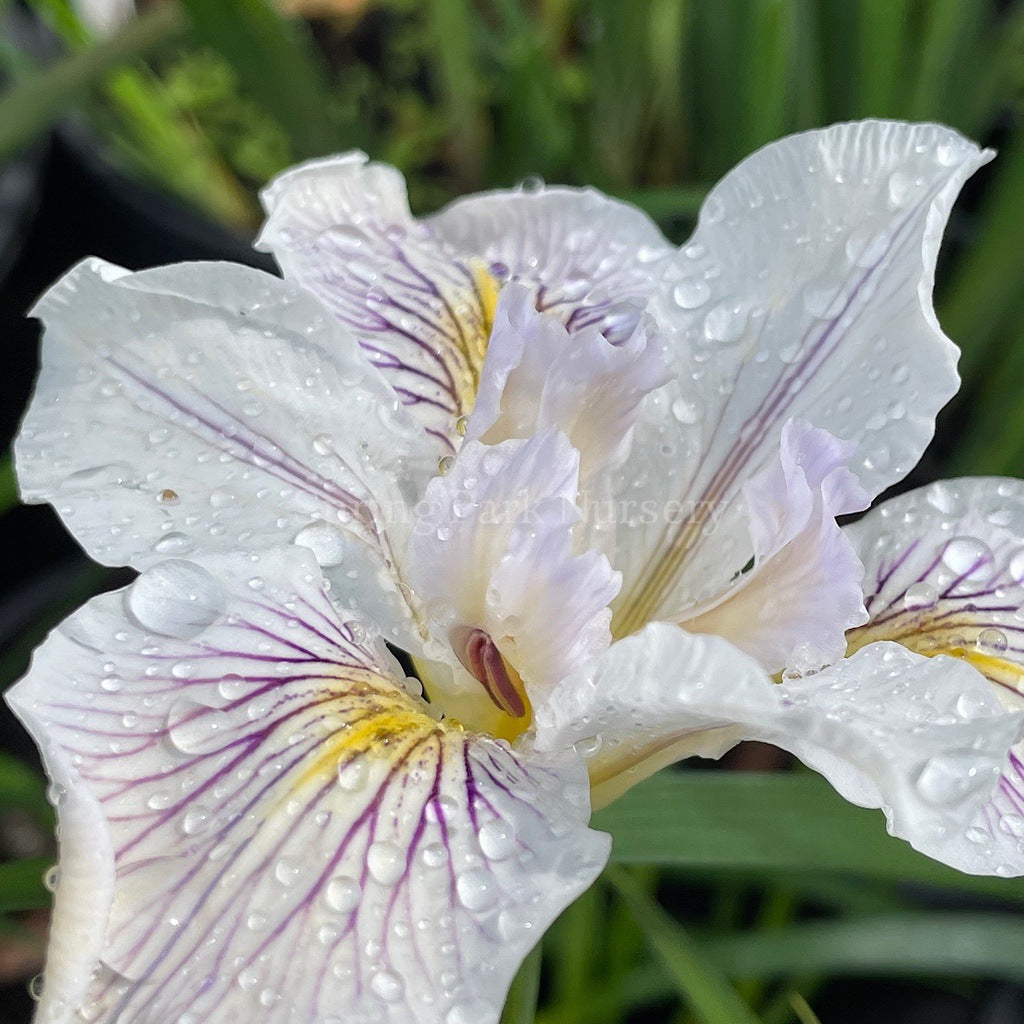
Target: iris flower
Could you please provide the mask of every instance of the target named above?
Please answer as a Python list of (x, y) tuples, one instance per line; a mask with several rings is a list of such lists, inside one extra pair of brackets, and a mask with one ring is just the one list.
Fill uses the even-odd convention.
[(591, 190), (537, 188), (470, 196), (421, 221), (411, 218), (398, 172), (354, 154), (301, 166), (270, 185), (261, 246), (275, 253), (285, 280), (230, 264), (189, 264), (131, 273), (94, 259), (78, 265), (41, 299), (43, 372), (15, 449), (24, 498), (51, 504), (94, 559), (141, 570), (127, 590), (95, 598), (51, 635), (8, 700), (41, 746), (59, 812), (60, 871), (39, 1021), (150, 1024), (495, 1024), (513, 973), (550, 922), (603, 868), (611, 840), (587, 827), (590, 811), (662, 766), (689, 755), (717, 756), (745, 737), (771, 741), (799, 755), (855, 803), (883, 808), (891, 832), (967, 872), (1022, 872), (1024, 778), (1020, 773), (1024, 490), (1014, 481), (968, 479), (907, 494), (840, 528), (915, 464), (933, 433), (935, 414), (957, 389), (956, 350), (938, 326), (930, 300), (941, 231), (963, 181), (991, 156), (942, 126), (864, 122), (791, 137), (750, 156), (707, 197), (693, 238), (677, 251), (642, 213)]

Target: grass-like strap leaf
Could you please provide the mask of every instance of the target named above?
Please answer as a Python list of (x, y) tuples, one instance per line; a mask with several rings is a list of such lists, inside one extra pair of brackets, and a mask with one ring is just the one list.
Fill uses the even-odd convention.
[(0, 864), (0, 913), (46, 908), (50, 905), (52, 897), (43, 882), (43, 876), (52, 865), (52, 859), (42, 858), (31, 858)]
[(658, 957), (674, 983), (681, 997), (705, 1024), (757, 1024), (757, 1018), (724, 977), (716, 966), (706, 959), (698, 945), (679, 924), (670, 917), (627, 872), (620, 868), (610, 867), (604, 876), (632, 913), (648, 944)]
[(1016, 915), (945, 912), (910, 912), (841, 920), (823, 920), (708, 939), (702, 948), (709, 960), (730, 977), (779, 977), (817, 971), (831, 975), (879, 975), (883, 976), (954, 975), (998, 977), (1019, 982), (1024, 980), (1024, 931)]
[(734, 773), (714, 771), (665, 771), (641, 784), (593, 817), (593, 827), (610, 832), (614, 838), (612, 860), (624, 864), (654, 864), (708, 870), (741, 872), (748, 876), (771, 878), (781, 871), (832, 873), (897, 882), (909, 882), (990, 894), (1024, 903), (1024, 880), (968, 876), (917, 853), (907, 844), (886, 834), (882, 813), (853, 806), (841, 798), (821, 777), (807, 773)]
[(99, 84), (117, 67), (138, 59), (180, 37), (187, 27), (187, 20), (175, 3), (159, 5), (130, 21), (116, 34), (24, 77), (0, 96), (0, 159), (8, 156), (46, 129), (93, 87)]

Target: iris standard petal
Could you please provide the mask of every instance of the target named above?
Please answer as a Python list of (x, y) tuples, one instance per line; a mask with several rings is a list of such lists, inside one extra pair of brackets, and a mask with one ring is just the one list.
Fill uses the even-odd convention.
[(334, 609), (311, 556), (276, 553), (159, 563), (124, 591), (98, 597), (62, 625), (38, 651), (29, 674), (8, 697), (36, 739), (59, 787), (61, 873), (40, 1018), (46, 1024), (76, 1021), (218, 1024), (255, 1018), (273, 1024), (487, 1024), (498, 1020), (505, 991), (521, 960), (556, 914), (592, 881), (607, 856), (609, 839), (585, 828), (589, 812), (585, 773), (576, 759), (523, 754), (435, 719), (403, 683), (386, 649), (366, 624)]
[(867, 621), (861, 587), (863, 568), (851, 543), (835, 521), (838, 516), (865, 510), (870, 498), (847, 467), (857, 448), (801, 421), (791, 421), (783, 428), (779, 459), (744, 486), (744, 500), (748, 513), (755, 564), (709, 607), (682, 616), (680, 622), (688, 631), (721, 635), (757, 660), (771, 674), (790, 668), (805, 674), (837, 661), (846, 651), (846, 630)]
[(718, 756), (741, 739), (758, 739), (782, 746), (825, 775), (847, 800), (884, 809), (890, 831), (929, 855), (967, 871), (994, 873), (1002, 862), (988, 858), (967, 834), (995, 799), (1012, 746), (1024, 730), (1024, 715), (1007, 714), (983, 678), (968, 666), (950, 658), (926, 659), (895, 644), (873, 644), (818, 674), (773, 685), (759, 666), (719, 637), (690, 635), (676, 626), (655, 622), (638, 634), (618, 642), (591, 665), (563, 681), (545, 700), (535, 702), (537, 749), (562, 749), (571, 744), (588, 755), (596, 805), (604, 803), (669, 761), (690, 755)]
[(485, 261), (470, 253), (460, 258), (429, 226), (411, 217), (403, 177), (391, 166), (367, 161), (365, 154), (355, 153), (300, 165), (277, 178), (262, 194), (268, 217), (256, 245), (273, 253), (286, 277), (312, 291), (356, 335), (361, 345), (434, 441), (436, 450), (442, 455), (458, 446), (457, 423), (472, 410), (500, 284)]
[(548, 427), (563, 431), (580, 454), (580, 488), (590, 492), (598, 487), (594, 474), (620, 466), (629, 455), (633, 429), (645, 396), (668, 381), (665, 360), (653, 322), (647, 316), (641, 317), (633, 333), (615, 345), (595, 326), (582, 328), (572, 335), (556, 317), (536, 311), (534, 297), (525, 284), (511, 283), (504, 288), (498, 302), (493, 329), (474, 410), (467, 423), (466, 438), (494, 444), (510, 438), (526, 438)]
[(460, 198), (427, 220), (431, 227), (457, 251), (478, 256), (504, 276), (526, 283), (533, 292), (537, 309), (554, 315), (573, 332), (593, 324), (615, 343), (623, 341), (633, 332), (639, 314), (674, 250), (651, 219), (639, 209), (590, 189), (556, 188), (501, 190)]
[(40, 300), (35, 312), (45, 323), (40, 380), (14, 449), (23, 499), (51, 502), (89, 555), (106, 564), (142, 566), (173, 555), (297, 544), (311, 549), (337, 585), (364, 595), (377, 614), (400, 623), (406, 615), (388, 580), (394, 553), (408, 527), (405, 498), (419, 492), (437, 461), (391, 389), (322, 306), (301, 290), (267, 274), (232, 264), (185, 264), (132, 274), (95, 259), (75, 267)]
[[(741, 486), (774, 458), (783, 424), (796, 416), (859, 445), (853, 469), (871, 496), (902, 477), (914, 465), (933, 433), (935, 414), (957, 389), (956, 349), (940, 330), (931, 302), (935, 263), (944, 224), (964, 179), (992, 156), (942, 126), (869, 121), (805, 133), (771, 144), (741, 163), (708, 195), (696, 231), (653, 296), (650, 308), (677, 359), (678, 381), (658, 397), (637, 434), (623, 494), (650, 498), (659, 508), (677, 500), (693, 512), (682, 519), (658, 516), (624, 530), (616, 561), (626, 576), (616, 615), (615, 633), (623, 635), (681, 605), (711, 579), (723, 586), (747, 559), (740, 495)], [(712, 537), (703, 530), (711, 509), (719, 516)]]

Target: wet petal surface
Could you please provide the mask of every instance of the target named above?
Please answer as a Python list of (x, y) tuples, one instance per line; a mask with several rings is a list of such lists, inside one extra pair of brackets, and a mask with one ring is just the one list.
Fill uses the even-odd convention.
[(295, 1024), (455, 1024), (498, 1021), (504, 993), (520, 961), (561, 908), (592, 882), (607, 854), (608, 838), (589, 831), (586, 779), (577, 760), (526, 755), (437, 721), (403, 685), (392, 660), (367, 623), (338, 614), (324, 593), (313, 561), (287, 552), (249, 558), (160, 563), (126, 591), (98, 597), (64, 624), (38, 652), (29, 675), (10, 695), (11, 704), (36, 737), (60, 793), (61, 872), (40, 1021), (225, 1022), (248, 1019)]
[(774, 458), (784, 422), (799, 417), (859, 446), (853, 469), (870, 496), (902, 477), (917, 460), (933, 433), (935, 414), (957, 389), (956, 350), (939, 328), (930, 299), (942, 228), (963, 181), (991, 156), (944, 127), (867, 121), (805, 133), (769, 145), (740, 164), (708, 195), (695, 233), (652, 298), (651, 311), (677, 360), (678, 381), (649, 400), (649, 415), (637, 430), (633, 456), (619, 491), (622, 499), (650, 499), (659, 510), (682, 501), (685, 514), (629, 523), (617, 538), (614, 561), (626, 578), (617, 613), (616, 634), (625, 635), (652, 619), (672, 616), (689, 602), (711, 600), (751, 557), (739, 496), (743, 486)]

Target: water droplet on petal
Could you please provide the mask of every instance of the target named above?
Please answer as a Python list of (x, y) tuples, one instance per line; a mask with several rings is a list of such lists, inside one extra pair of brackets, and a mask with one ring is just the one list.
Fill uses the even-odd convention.
[(704, 335), (710, 341), (725, 344), (735, 343), (743, 336), (747, 321), (747, 310), (743, 305), (735, 301), (726, 300), (713, 308), (706, 316), (704, 322)]
[(209, 810), (201, 805), (194, 805), (186, 810), (181, 821), (181, 830), (185, 835), (190, 836), (199, 834), (207, 829), (212, 821), (212, 817)]
[(518, 842), (516, 834), (511, 825), (504, 821), (499, 820), (486, 823), (481, 827), (478, 837), (481, 850), (490, 861), (499, 861), (504, 860), (512, 856), (518, 848)]
[(179, 750), (185, 753), (209, 753), (220, 747), (222, 730), (225, 723), (225, 717), (220, 711), (188, 699), (182, 699), (175, 702), (169, 710), (167, 718), (167, 735), (172, 744)]
[(684, 309), (693, 309), (698, 308), (707, 302), (711, 296), (710, 286), (701, 277), (686, 278), (675, 286), (672, 293), (675, 304)]
[(974, 793), (991, 789), (995, 784), (998, 775), (979, 764), (977, 756), (968, 752), (951, 752), (933, 757), (926, 762), (917, 779), (917, 789), (922, 798), (933, 805), (946, 806), (958, 803)]
[(876, 265), (885, 255), (890, 244), (890, 238), (887, 232), (877, 230), (870, 225), (865, 225), (851, 233), (846, 243), (846, 256), (856, 266), (867, 269)]
[(1008, 647), (1008, 638), (1002, 630), (997, 628), (985, 628), (978, 636), (976, 640), (977, 646), (982, 653), (993, 655), (999, 655), (1005, 653)]
[(154, 543), (153, 550), (158, 553), (166, 555), (184, 555), (190, 553), (195, 547), (195, 541), (186, 534), (179, 532), (169, 532)]
[(424, 847), (421, 853), (421, 858), (424, 864), (428, 867), (439, 867), (446, 863), (448, 859), (448, 852), (447, 847), (440, 843), (432, 843)]
[(289, 858), (282, 858), (276, 862), (274, 869), (274, 876), (281, 884), (289, 887), (295, 884), (299, 877), (301, 868), (299, 863)]
[(480, 1024), (480, 1021), (489, 1019), (496, 1014), (496, 1008), (494, 1004), (481, 999), (475, 999), (470, 1001), (457, 1004), (450, 1009), (445, 1019), (445, 1024)]
[(213, 624), (223, 613), (226, 606), (226, 596), (219, 582), (207, 571), (194, 563), (172, 559), (161, 563), (146, 571), (133, 583), (126, 596), (128, 611), (143, 628), (162, 635), (182, 639), (191, 639)]
[(699, 422), (702, 417), (702, 410), (701, 406), (698, 402), (689, 400), (679, 397), (674, 400), (671, 405), (671, 411), (676, 420), (685, 425), (691, 425)]
[(326, 522), (315, 521), (302, 528), (293, 540), (295, 544), (311, 550), (321, 567), (332, 567), (340, 564), (344, 561), (345, 547), (345, 539), (340, 529)]
[(479, 912), (489, 909), (498, 901), (498, 894), (493, 876), (484, 870), (469, 870), (458, 877), (456, 884), (456, 889), (460, 902), (468, 909), (474, 912)]
[(399, 1001), (404, 995), (405, 987), (401, 977), (392, 971), (383, 970), (376, 973), (371, 980), (371, 989), (377, 996), (385, 1002), (392, 1003)]
[(927, 582), (918, 582), (909, 586), (904, 595), (903, 603), (906, 610), (915, 610), (933, 606), (938, 601), (939, 593), (935, 586)]
[(345, 876), (336, 876), (328, 882), (325, 892), (324, 897), (329, 907), (340, 913), (349, 913), (358, 907), (362, 894), (358, 883), (355, 879)]
[(393, 843), (381, 841), (372, 844), (367, 853), (367, 866), (372, 877), (379, 883), (386, 886), (392, 885), (402, 877), (405, 871), (405, 853)]
[(951, 539), (942, 551), (942, 562), (959, 577), (973, 578), (985, 575), (991, 565), (993, 555), (985, 543), (973, 537), (964, 536)]
[(365, 757), (358, 756), (354, 758), (341, 761), (338, 765), (338, 783), (341, 788), (349, 792), (355, 792), (364, 788), (367, 782), (369, 773), (369, 766)]

